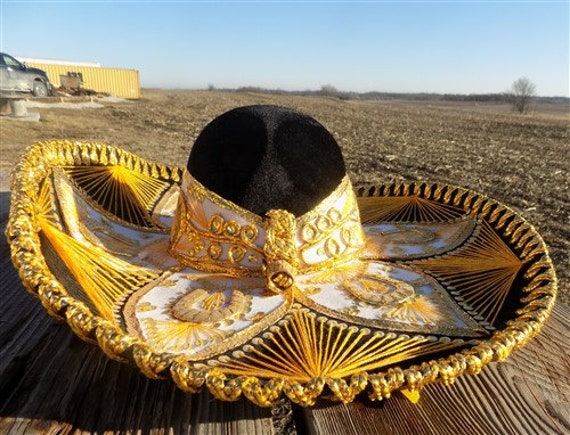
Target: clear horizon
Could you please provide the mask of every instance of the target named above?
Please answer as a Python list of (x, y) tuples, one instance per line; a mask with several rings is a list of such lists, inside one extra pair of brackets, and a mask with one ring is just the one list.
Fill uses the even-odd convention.
[(82, 1), (0, 0), (0, 50), (18, 57), (99, 63), (105, 67), (135, 69), (139, 71), (142, 88), (189, 89), (255, 87), (292, 91), (317, 90), (329, 84), (340, 91), (365, 92), (465, 94), (489, 94), (506, 92), (517, 78), (527, 76), (536, 86), (537, 96), (570, 96), (569, 1), (563, 1), (320, 1), (128, 1)]

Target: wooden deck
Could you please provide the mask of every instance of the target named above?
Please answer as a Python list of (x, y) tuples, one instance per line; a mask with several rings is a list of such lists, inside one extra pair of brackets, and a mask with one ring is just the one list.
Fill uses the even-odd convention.
[[(419, 404), (413, 405), (399, 394), (384, 402), (357, 401), (348, 405), (328, 403), (307, 410), (292, 405), (284, 400), (276, 409), (260, 409), (245, 400), (230, 403), (217, 401), (206, 392), (198, 395), (187, 395), (178, 390), (172, 382), (149, 380), (139, 373), (137, 368), (111, 361), (97, 348), (78, 339), (65, 324), (57, 323), (45, 313), (38, 300), (27, 294), (10, 262), (8, 247), (3, 236), (0, 241), (0, 434), (44, 433), (106, 433), (277, 434), (281, 433), (338, 434), (535, 434), (570, 434), (570, 307), (558, 304), (540, 335), (525, 347), (517, 351), (505, 362), (486, 367), (480, 375), (461, 378), (451, 386), (433, 385), (423, 390)], [(0, 229), (3, 234), (8, 216), (9, 193), (0, 191)]]

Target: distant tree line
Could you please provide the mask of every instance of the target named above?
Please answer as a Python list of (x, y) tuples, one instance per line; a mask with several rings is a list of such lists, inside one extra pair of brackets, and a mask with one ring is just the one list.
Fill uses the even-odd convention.
[(509, 102), (509, 95), (506, 93), (491, 93), (487, 94), (470, 94), (466, 95), (462, 94), (443, 94), (441, 99), (445, 101), (457, 101), (480, 102), (493, 102), (504, 103)]
[(557, 104), (570, 104), (570, 98), (564, 97), (535, 97), (535, 85), (525, 77), (515, 80), (508, 91), (501, 93), (469, 94), (411, 93), (401, 93), (373, 91), (360, 93), (351, 91), (342, 91), (329, 84), (324, 85), (318, 90), (311, 90), (289, 91), (278, 89), (271, 89), (255, 86), (246, 86), (235, 89), (219, 89), (210, 84), (207, 90), (214, 91), (245, 92), (281, 95), (310, 96), (321, 96), (343, 100), (356, 100), (371, 101), (394, 100), (425, 101), (483, 102), (488, 103), (499, 103), (512, 104), (513, 110), (523, 113), (529, 111), (530, 103), (534, 101)]

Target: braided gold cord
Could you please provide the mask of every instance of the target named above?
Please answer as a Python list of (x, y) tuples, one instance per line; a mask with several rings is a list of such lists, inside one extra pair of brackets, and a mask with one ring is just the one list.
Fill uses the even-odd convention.
[(266, 240), (263, 249), (266, 263), (264, 272), (266, 277), (267, 287), (273, 292), (278, 293), (286, 290), (293, 285), (298, 265), (297, 251), (294, 238), (296, 229), (295, 216), (284, 210), (270, 210), (266, 215), (264, 222), (264, 227), (266, 231)]
[(366, 389), (372, 400), (386, 399), (395, 391), (405, 388), (413, 391), (435, 382), (450, 383), (459, 376), (479, 373), (486, 364), (506, 358), (512, 350), (522, 345), (537, 334), (553, 308), (557, 287), (553, 266), (543, 241), (535, 229), (507, 207), (484, 196), (458, 187), (426, 183), (404, 183), (359, 188), (360, 196), (415, 196), (462, 209), (484, 219), (514, 251), (527, 267), (522, 278), (524, 297), (520, 308), (504, 329), (496, 331), (489, 339), (442, 358), (435, 359), (405, 368), (397, 367), (324, 379), (320, 376), (300, 382), (280, 377), (265, 381), (256, 376), (227, 375), (223, 370), (206, 366), (202, 368), (183, 360), (150, 351), (142, 340), (127, 335), (112, 323), (94, 314), (81, 302), (71, 297), (59, 281), (53, 276), (43, 257), (38, 233), (40, 229), (35, 207), (40, 197), (40, 189), (52, 166), (87, 165), (110, 165), (119, 164), (147, 176), (161, 178), (177, 184), (181, 179), (182, 169), (149, 163), (127, 152), (102, 144), (78, 143), (67, 141), (39, 142), (29, 148), (15, 167), (11, 181), (12, 200), (6, 235), (10, 244), (12, 261), (28, 291), (37, 296), (50, 315), (67, 321), (78, 336), (89, 341), (96, 340), (103, 351), (112, 358), (122, 361), (134, 359), (147, 376), (156, 377), (169, 374), (180, 389), (189, 392), (197, 392), (205, 386), (218, 398), (224, 400), (235, 400), (242, 394), (261, 406), (272, 405), (283, 392), (295, 403), (305, 406), (314, 404), (326, 385), (339, 400), (352, 400), (354, 395)]

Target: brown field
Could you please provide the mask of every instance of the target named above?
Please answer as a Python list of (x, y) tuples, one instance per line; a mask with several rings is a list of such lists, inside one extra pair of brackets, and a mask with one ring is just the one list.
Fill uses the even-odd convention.
[(391, 101), (383, 102), (359, 102), (313, 97), (299, 97), (244, 93), (144, 90), (142, 100), (119, 102), (102, 101), (102, 107), (70, 108), (47, 106), (27, 110), (41, 113), (41, 121), (37, 123), (0, 119), (0, 172), (9, 170), (27, 146), (37, 141), (62, 138), (106, 143), (123, 147), (153, 161), (183, 166), (194, 141), (201, 130), (215, 116), (233, 107), (250, 104), (282, 104), (299, 109), (313, 116), (329, 129), (341, 145), (353, 183), (382, 183), (397, 180), (421, 180), (443, 182), (473, 189), (511, 206), (536, 227), (546, 241), (556, 266), (560, 284), (560, 300), (570, 304), (570, 116), (565, 105), (537, 105), (533, 114), (524, 116), (513, 114), (507, 106), (489, 104)]

